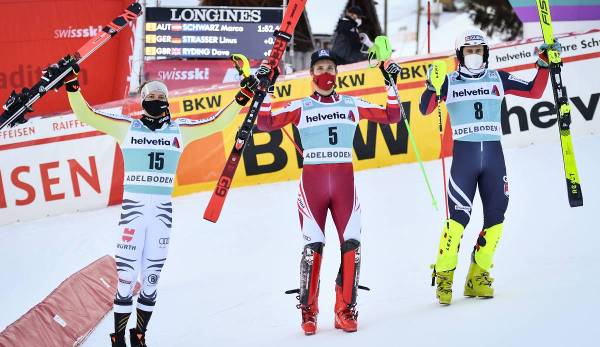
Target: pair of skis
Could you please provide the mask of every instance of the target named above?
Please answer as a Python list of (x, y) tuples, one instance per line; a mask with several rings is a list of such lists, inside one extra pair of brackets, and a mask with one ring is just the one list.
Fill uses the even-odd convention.
[(80, 64), (106, 43), (114, 36), (137, 18), (142, 13), (142, 8), (140, 4), (136, 2), (131, 4), (122, 14), (114, 19), (103, 28), (101, 32), (83, 45), (72, 57), (68, 56), (61, 60), (52, 67), (52, 73), (48, 70), (34, 86), (30, 88), (25, 88), (19, 93), (13, 90), (7, 101), (3, 106), (3, 111), (0, 117), (0, 130), (6, 126), (12, 126), (13, 122), (22, 123), (25, 121), (18, 118), (28, 112), (32, 112), (32, 105), (49, 91), (57, 88), (61, 86), (66, 76), (73, 71), (73, 62)]
[(549, 47), (547, 51), (549, 62), (550, 75), (554, 97), (557, 109), (558, 122), (567, 189), (569, 203), (571, 207), (583, 206), (583, 201), (582, 192), (575, 157), (570, 130), (571, 118), (571, 109), (566, 89), (561, 74), (562, 60), (558, 51), (554, 47), (555, 40), (553, 31), (549, 0), (536, 0), (538, 9), (541, 27), (545, 44)]
[(267, 90), (269, 86), (275, 83), (279, 73), (279, 65), (288, 44), (292, 37), (295, 28), (304, 9), (307, 0), (292, 0), (289, 2), (279, 29), (274, 32), (275, 41), (270, 54), (267, 60), (270, 68), (270, 73), (268, 77), (268, 81), (260, 81), (259, 86), (251, 102), (249, 110), (241, 126), (238, 130), (234, 144), (221, 175), (217, 182), (216, 187), (206, 208), (203, 218), (214, 223), (218, 220), (231, 185), (236, 170), (248, 141), (252, 135), (253, 128), (261, 106), (267, 94)]

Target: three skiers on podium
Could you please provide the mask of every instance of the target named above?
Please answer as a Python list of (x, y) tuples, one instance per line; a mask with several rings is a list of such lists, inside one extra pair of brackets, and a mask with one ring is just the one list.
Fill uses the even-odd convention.
[[(317, 325), (319, 284), (327, 210), (331, 212), (340, 243), (341, 262), (336, 282), (335, 327), (351, 333), (357, 330), (356, 298), (359, 285), (361, 235), (360, 204), (355, 190), (352, 162), (352, 145), (356, 126), (361, 118), (388, 124), (400, 122), (401, 112), (392, 88), (387, 88), (388, 100), (385, 108), (352, 96), (340, 95), (335, 90), (337, 71), (336, 57), (329, 50), (318, 50), (311, 57), (312, 94), (275, 112), (271, 111), (270, 96), (266, 97), (258, 116), (258, 128), (269, 132), (293, 123), (298, 128), (304, 150), (304, 164), (297, 201), (304, 246), (301, 257), (299, 297), (303, 332), (308, 335), (316, 333)], [(125, 186), (116, 255), (119, 283), (115, 299), (115, 333), (110, 335), (113, 346), (125, 346), (125, 328), (132, 309), (133, 287), (141, 271), (142, 286), (137, 306), (137, 326), (129, 332), (132, 346), (145, 346), (145, 332), (156, 301), (156, 286), (167, 255), (172, 219), (171, 195), (177, 163), (185, 146), (195, 140), (222, 130), (251, 98), (258, 79), (268, 76), (268, 68), (264, 64), (255, 77), (245, 79), (235, 100), (207, 122), (179, 118), (173, 121), (168, 110), (168, 90), (162, 82), (152, 80), (141, 89), (142, 119), (109, 114), (90, 108), (83, 98), (75, 74), (66, 84), (72, 108), (79, 119), (116, 139), (122, 148), (125, 164)], [(459, 243), (470, 217), (475, 190), (478, 185), (484, 207), (484, 225), (472, 254), (471, 266), (465, 287), (465, 296), (493, 297), (492, 280), (489, 273), (496, 246), (502, 233), (504, 216), (508, 202), (508, 184), (501, 145), (500, 106), (505, 94), (536, 98), (542, 95), (548, 79), (548, 64), (544, 46), (537, 62), (538, 72), (533, 82), (526, 82), (506, 72), (488, 69), (489, 48), (484, 33), (473, 29), (458, 37), (456, 46), (459, 68), (446, 77), (441, 96), (448, 106), (454, 141), (454, 158), (449, 177), (448, 200), (450, 219), (445, 222), (433, 275), (437, 281), (436, 294), (441, 304), (449, 304), (452, 296), (453, 274), (457, 264)], [(423, 114), (430, 114), (436, 106), (435, 92), (429, 78), (419, 106)], [(399, 68), (395, 63), (384, 62), (380, 65), (386, 86), (396, 83)], [(491, 92), (472, 97), (474, 92), (482, 88)]]

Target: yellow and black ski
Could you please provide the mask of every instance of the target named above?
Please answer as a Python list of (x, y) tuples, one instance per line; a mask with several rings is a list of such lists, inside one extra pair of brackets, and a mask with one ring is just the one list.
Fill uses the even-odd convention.
[(555, 40), (553, 31), (549, 0), (536, 0), (537, 4), (544, 41), (549, 47), (547, 52), (549, 60), (550, 75), (557, 112), (559, 129), (563, 158), (569, 203), (571, 207), (583, 206), (583, 197), (572, 142), (570, 127), (571, 121), (571, 109), (568, 98), (566, 88), (563, 83), (561, 72), (563, 63), (559, 52), (554, 47)]

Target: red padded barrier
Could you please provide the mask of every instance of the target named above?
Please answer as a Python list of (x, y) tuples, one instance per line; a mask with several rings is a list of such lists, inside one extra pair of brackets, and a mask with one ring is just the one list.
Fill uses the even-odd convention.
[(115, 262), (113, 257), (107, 255), (97, 260), (71, 276), (64, 281), (40, 303), (35, 306), (24, 315), (0, 333), (0, 347), (13, 347), (31, 346), (42, 347), (75, 346), (81, 343), (112, 308), (117, 282), (117, 275)]

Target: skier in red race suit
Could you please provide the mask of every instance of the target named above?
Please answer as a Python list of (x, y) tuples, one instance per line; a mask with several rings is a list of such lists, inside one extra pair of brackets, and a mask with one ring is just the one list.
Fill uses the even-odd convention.
[[(292, 102), (284, 108), (276, 112), (271, 112), (270, 95), (266, 98), (258, 115), (258, 128), (263, 131), (273, 131), (292, 123), (298, 128), (303, 148), (303, 169), (297, 202), (301, 227), (305, 244), (301, 259), (299, 296), (303, 330), (306, 335), (315, 334), (317, 326), (319, 279), (323, 248), (325, 243), (324, 231), (327, 213), (330, 209), (340, 242), (342, 258), (339, 272), (336, 281), (335, 327), (351, 333), (357, 330), (356, 299), (359, 279), (360, 257), (360, 206), (354, 185), (352, 158), (353, 141), (356, 127), (361, 119), (387, 124), (400, 122), (400, 108), (392, 89), (388, 88), (387, 108), (369, 103), (357, 97), (336, 94), (335, 87), (337, 72), (336, 59), (329, 50), (323, 49), (312, 54), (310, 72), (314, 92), (306, 98)], [(385, 76), (390, 74), (392, 80), (386, 80), (386, 84), (395, 83), (399, 70), (398, 64), (388, 62), (380, 66)]]

